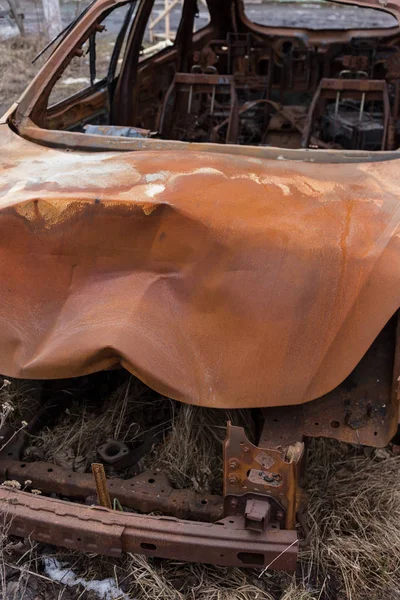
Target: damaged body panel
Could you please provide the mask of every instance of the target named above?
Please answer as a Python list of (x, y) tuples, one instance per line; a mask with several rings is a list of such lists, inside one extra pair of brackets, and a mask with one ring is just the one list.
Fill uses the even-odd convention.
[[(1, 278), (9, 284), (3, 289), (1, 373), (15, 377), (52, 379), (78, 376), (120, 364), (160, 393), (185, 402), (220, 408), (260, 407), (303, 403), (328, 393), (349, 375), (400, 304), (399, 209), (398, 161), (344, 165), (327, 164), (317, 173), (313, 163), (294, 162), (195, 154), (183, 157), (180, 153), (67, 154), (25, 142), (9, 130), (5, 134), (6, 152), (1, 155), (10, 166), (3, 171), (0, 227), (2, 243)], [(21, 248), (27, 251), (21, 262)]]
[[(298, 531), (306, 538), (306, 498), (301, 481), (307, 437), (325, 437), (383, 448), (394, 437), (398, 423), (400, 268), (400, 120), (400, 30), (397, 20), (400, 4), (386, 3), (389, 19), (379, 28), (324, 30), (276, 27), (251, 23), (240, 0), (208, 1), (210, 24), (195, 32), (196, 1), (184, 0), (175, 40), (156, 51), (142, 46), (153, 2), (100, 0), (90, 5), (65, 34), (31, 85), (0, 122), (0, 371), (4, 376), (51, 382), (28, 415), (26, 431), (1, 430), (0, 479), (14, 484), (14, 489), (0, 487), (2, 513), (11, 533), (82, 550), (114, 555), (124, 551), (225, 565), (294, 569), (299, 544)], [(164, 436), (152, 434), (137, 443), (105, 438), (97, 448), (99, 478), (26, 454), (29, 437), (53, 424), (66, 407), (56, 399), (56, 381), (122, 368), (164, 397), (209, 409), (249, 409), (256, 434), (252, 440), (244, 428), (227, 422), (221, 491), (204, 494), (196, 489), (175, 489), (166, 473), (149, 471), (142, 463)], [(89, 86), (65, 98), (55, 90), (72, 60), (82, 59), (89, 65)], [(104, 78), (96, 58), (107, 20), (116, 10), (124, 9)], [(382, 8), (381, 3), (357, 2), (365, 9)], [(115, 510), (121, 505), (137, 514)], [(43, 495), (29, 494), (36, 487)]]

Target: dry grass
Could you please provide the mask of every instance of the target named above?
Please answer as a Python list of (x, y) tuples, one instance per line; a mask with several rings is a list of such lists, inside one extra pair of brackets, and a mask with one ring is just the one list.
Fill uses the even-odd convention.
[(254, 437), (254, 427), (250, 410), (230, 410), (206, 409), (194, 406), (173, 404), (171, 431), (164, 443), (158, 447), (152, 460), (153, 468), (158, 468), (168, 472), (172, 482), (179, 488), (191, 487), (200, 493), (221, 493), (222, 475), (222, 447), (226, 434), (226, 423), (229, 421), (244, 428), (251, 442)]
[(0, 115), (2, 115), (19, 97), (38, 70), (40, 66), (40, 62), (33, 65), (31, 61), (44, 46), (45, 42), (43, 37), (38, 35), (31, 35), (24, 38), (17, 37), (0, 43)]
[(235, 568), (217, 567), (171, 561), (158, 561), (137, 555), (129, 555), (125, 563), (128, 583), (127, 590), (129, 597), (141, 600), (145, 598), (161, 598), (171, 600), (184, 600), (188, 599), (207, 600), (274, 600), (274, 597), (261, 586), (254, 572)]
[(119, 388), (99, 402), (97, 397), (73, 403), (56, 424), (45, 428), (35, 437), (27, 451), (27, 455), (71, 468), (77, 471), (89, 471), (91, 463), (97, 460), (96, 448), (109, 439), (116, 439), (128, 443), (135, 443), (149, 433), (164, 440), (145, 461), (146, 468), (166, 471), (173, 484), (178, 488), (192, 487), (201, 493), (220, 493), (222, 478), (222, 446), (226, 432), (227, 420), (244, 427), (251, 440), (255, 434), (250, 410), (228, 411), (182, 405), (154, 393), (134, 377), (127, 377)]
[(133, 377), (129, 377), (114, 391), (110, 393), (105, 388), (102, 402), (89, 390), (87, 398), (83, 397), (67, 408), (57, 423), (43, 429), (38, 436), (34, 437), (27, 453), (41, 459), (80, 471), (90, 470), (90, 464), (98, 459), (96, 448), (109, 439), (116, 439), (128, 443), (133, 443), (146, 433), (156, 433), (170, 426), (171, 401), (155, 394)]
[(356, 448), (331, 441), (315, 440), (310, 444), (307, 474), (307, 487), (309, 494), (309, 518), (312, 529), (311, 546), (302, 555), (303, 579), (307, 581), (316, 580), (328, 590), (336, 583), (340, 591), (336, 597), (351, 600), (393, 600), (400, 597), (400, 457), (391, 455), (390, 451)]
[(28, 406), (35, 394), (37, 386), (26, 380), (18, 380), (2, 379), (0, 385), (0, 429), (6, 424), (16, 429), (21, 426), (21, 421), (24, 416), (24, 409)]

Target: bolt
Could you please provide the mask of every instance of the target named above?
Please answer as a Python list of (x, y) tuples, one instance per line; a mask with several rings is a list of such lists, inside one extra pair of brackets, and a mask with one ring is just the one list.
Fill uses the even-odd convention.
[(237, 462), (233, 460), (229, 464), (230, 469), (234, 470), (238, 468), (238, 466), (239, 466)]
[(247, 453), (248, 451), (249, 453), (249, 449), (250, 450), (248, 446), (244, 446), (243, 449), (243, 451)]
[(232, 498), (230, 501), (230, 503), (233, 508), (237, 507), (238, 503), (238, 502), (237, 498)]
[(238, 479), (236, 475), (230, 475), (229, 478), (229, 483), (233, 485), (237, 483), (238, 481)]
[(283, 511), (279, 510), (278, 510), (276, 514), (276, 519), (280, 521), (284, 519), (284, 515)]

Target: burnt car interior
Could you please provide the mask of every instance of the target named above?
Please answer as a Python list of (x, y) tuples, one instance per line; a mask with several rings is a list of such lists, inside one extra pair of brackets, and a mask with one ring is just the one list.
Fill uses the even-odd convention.
[(138, 1), (113, 8), (123, 15), (105, 74), (96, 72), (96, 46), (107, 31), (107, 19), (112, 18), (110, 10), (89, 27), (79, 46), (73, 49), (64, 64), (64, 70), (71, 60), (85, 60), (90, 70), (90, 85), (77, 93), (54, 103), (55, 83), (64, 73), (54, 75), (35, 110), (34, 122), (43, 128), (84, 132), (99, 135), (155, 138), (191, 142), (318, 149), (393, 150), (399, 146), (400, 60), (400, 34), (396, 19), (391, 15), (365, 8), (359, 10), (383, 14), (382, 27), (370, 29), (312, 30), (258, 25), (247, 19), (242, 2), (209, 3), (210, 23), (196, 32), (197, 0), (184, 0), (174, 44), (152, 53), (146, 47), (146, 30), (151, 14), (152, 2)]

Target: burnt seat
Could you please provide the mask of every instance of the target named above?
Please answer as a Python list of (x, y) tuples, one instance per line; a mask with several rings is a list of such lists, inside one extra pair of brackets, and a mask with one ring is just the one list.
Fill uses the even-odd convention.
[(321, 81), (310, 105), (302, 137), (302, 147), (305, 148), (309, 147), (310, 141), (315, 120), (323, 115), (327, 113), (327, 102), (335, 100), (333, 118), (340, 119), (339, 109), (340, 103), (344, 100), (356, 100), (360, 102), (358, 114), (355, 122), (349, 125), (356, 130), (363, 128), (363, 119), (365, 116), (365, 105), (367, 101), (382, 102), (383, 106), (383, 129), (381, 139), (381, 151), (387, 148), (389, 122), (391, 114), (389, 96), (386, 81), (382, 80), (337, 78), (323, 78)]
[[(157, 128), (160, 135), (165, 138), (196, 141), (208, 141), (210, 131), (220, 122), (227, 120), (226, 132), (222, 141), (226, 143), (236, 143), (238, 131), (238, 103), (234, 77), (230, 75), (222, 75), (217, 73), (216, 68), (206, 72), (199, 72), (195, 70), (190, 73), (176, 73), (165, 97), (161, 111)], [(201, 140), (202, 130), (206, 139)]]

